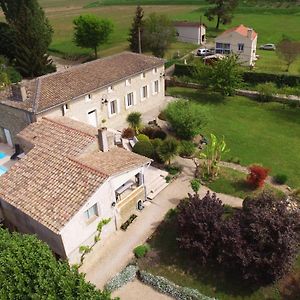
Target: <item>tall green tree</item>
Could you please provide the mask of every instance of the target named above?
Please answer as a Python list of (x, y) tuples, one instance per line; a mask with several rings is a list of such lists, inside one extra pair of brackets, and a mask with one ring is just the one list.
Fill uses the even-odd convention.
[(141, 49), (142, 51), (141, 39), (144, 22), (143, 20), (144, 14), (143, 8), (141, 6), (137, 6), (136, 9), (135, 17), (134, 17), (130, 31), (128, 40), (130, 44), (130, 48), (132, 52), (139, 53)]
[(84, 274), (78, 272), (77, 268), (70, 267), (67, 262), (57, 261), (47, 245), (32, 235), (24, 235), (17, 233), (10, 233), (6, 230), (0, 228), (0, 299), (28, 300), (33, 299), (51, 299), (70, 300), (74, 299), (111, 300), (110, 294), (96, 289), (95, 286), (85, 281)]
[(208, 3), (214, 5), (214, 6), (208, 8), (206, 12), (205, 11), (205, 15), (208, 19), (210, 21), (214, 20), (215, 16), (217, 18), (216, 29), (220, 29), (219, 28), (220, 23), (225, 24), (223, 25), (231, 23), (233, 17), (233, 13), (237, 6), (239, 1), (237, 0), (207, 0)]
[(48, 56), (47, 51), (52, 39), (53, 30), (46, 17), (43, 10), (38, 3), (37, 0), (0, 0), (0, 4), (5, 16), (7, 22), (14, 35), (14, 55), (16, 68), (20, 71), (23, 76), (30, 77), (39, 76), (55, 70), (52, 60)]
[(15, 47), (14, 43), (15, 41), (15, 34), (14, 32), (8, 24), (3, 22), (0, 22), (0, 55), (2, 55), (10, 59), (10, 60), (14, 59), (15, 55)]
[(100, 45), (105, 43), (108, 41), (109, 37), (113, 31), (113, 23), (109, 20), (100, 18), (94, 15), (87, 14), (89, 15), (82, 15), (78, 17), (73, 20), (74, 28), (74, 41), (77, 46), (84, 48), (91, 48), (94, 50), (95, 58), (99, 57), (98, 56), (98, 49)]
[(151, 13), (145, 21), (142, 38), (143, 44), (145, 48), (150, 50), (155, 56), (159, 57), (163, 57), (166, 51), (170, 46), (170, 45), (175, 39), (176, 35), (176, 31), (171, 20), (165, 15), (159, 15), (155, 13)]

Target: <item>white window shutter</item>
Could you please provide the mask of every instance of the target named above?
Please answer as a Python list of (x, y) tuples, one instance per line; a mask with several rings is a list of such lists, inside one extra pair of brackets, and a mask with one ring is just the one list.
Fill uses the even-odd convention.
[(126, 94), (124, 97), (124, 101), (125, 109), (128, 109), (127, 96)]
[(143, 88), (144, 87), (140, 88), (140, 96), (142, 102), (143, 100)]
[(137, 104), (137, 100), (136, 93), (134, 90), (133, 95), (133, 104), (136, 105)]
[(116, 100), (117, 106), (117, 114), (121, 113), (120, 112), (120, 103), (119, 99)]
[(150, 96), (150, 86), (148, 83), (147, 88), (147, 98), (151, 97)]
[(108, 118), (111, 118), (111, 102), (109, 101), (107, 105), (108, 114)]
[(152, 84), (152, 95), (155, 95), (155, 81), (153, 81)]

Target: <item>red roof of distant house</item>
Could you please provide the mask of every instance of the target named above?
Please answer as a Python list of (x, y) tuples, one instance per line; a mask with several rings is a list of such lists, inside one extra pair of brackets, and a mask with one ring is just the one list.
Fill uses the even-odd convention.
[(247, 37), (248, 31), (248, 30), (252, 30), (252, 35), (251, 39), (254, 40), (252, 39), (256, 38), (257, 34), (252, 28), (247, 27), (242, 24), (240, 25), (226, 30), (219, 36), (222, 36), (229, 33), (234, 32), (236, 32), (243, 36)]
[(184, 21), (174, 21), (174, 26), (187, 27), (200, 27), (200, 25), (201, 25), (207, 28), (207, 26), (203, 23), (198, 22)]

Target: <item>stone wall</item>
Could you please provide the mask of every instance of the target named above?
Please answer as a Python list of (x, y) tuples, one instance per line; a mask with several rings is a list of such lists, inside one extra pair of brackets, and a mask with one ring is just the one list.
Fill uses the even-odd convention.
[(2, 104), (0, 104), (0, 142), (6, 142), (6, 141), (3, 130), (5, 128), (9, 130), (12, 138), (13, 143), (17, 143), (16, 136), (16, 135), (28, 125), (31, 123), (31, 118), (30, 113), (25, 111), (21, 110)]

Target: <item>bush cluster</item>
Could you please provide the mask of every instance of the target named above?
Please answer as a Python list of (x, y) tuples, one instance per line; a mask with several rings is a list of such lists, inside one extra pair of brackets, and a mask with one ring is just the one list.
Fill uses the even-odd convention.
[(149, 158), (153, 158), (154, 153), (154, 149), (152, 143), (149, 141), (139, 141), (134, 145), (133, 149), (133, 153), (134, 152), (141, 155), (145, 156)]
[(144, 134), (138, 134), (137, 137), (138, 141), (143, 142), (150, 142), (150, 140), (148, 136)]
[(151, 139), (155, 139), (158, 138), (162, 140), (164, 140), (167, 136), (167, 134), (161, 129), (157, 127), (153, 127), (147, 126), (142, 129), (142, 133), (147, 136)]
[(136, 276), (136, 272), (138, 271), (138, 267), (134, 265), (129, 265), (119, 273), (117, 273), (110, 281), (105, 284), (104, 289), (109, 292), (112, 292), (120, 288), (130, 282), (134, 280)]
[(135, 135), (135, 133), (133, 129), (129, 127), (124, 129), (123, 128), (122, 134), (122, 138), (125, 138), (130, 139), (134, 137)]
[(288, 178), (287, 175), (283, 174), (276, 174), (273, 178), (274, 182), (278, 184), (284, 184), (286, 183)]
[(196, 147), (194, 143), (190, 141), (183, 140), (180, 142), (179, 149), (179, 155), (183, 157), (190, 157), (195, 153), (196, 149)]
[(300, 214), (299, 209), (291, 207), (286, 200), (279, 200), (273, 195), (264, 193), (255, 198), (245, 198), (242, 209), (227, 211), (217, 196), (208, 194), (201, 200), (198, 195), (190, 196), (188, 200), (182, 200), (178, 207), (177, 223), (178, 227), (178, 235), (177, 239), (180, 247), (184, 249), (192, 259), (202, 264), (207, 265), (218, 263), (223, 270), (242, 278), (250, 283), (268, 284), (275, 281), (288, 271), (296, 257), (299, 250), (300, 234)]
[(137, 246), (134, 250), (134, 255), (135, 253), (136, 258), (141, 258), (145, 256), (150, 250), (150, 248), (149, 244), (145, 243), (145, 244)]
[(269, 170), (259, 165), (253, 165), (248, 168), (249, 172), (248, 176), (247, 177), (247, 182), (251, 187), (255, 188), (259, 188), (263, 186), (268, 175)]
[(140, 271), (139, 274), (139, 279), (144, 283), (152, 287), (160, 292), (168, 295), (176, 299), (181, 300), (213, 300), (216, 298), (211, 298), (204, 295), (199, 292), (198, 290), (179, 286), (165, 278), (160, 276), (155, 276), (145, 271)]

